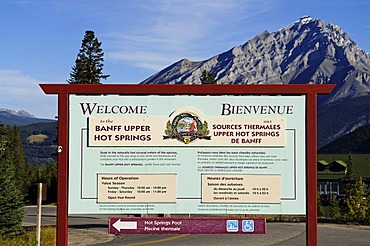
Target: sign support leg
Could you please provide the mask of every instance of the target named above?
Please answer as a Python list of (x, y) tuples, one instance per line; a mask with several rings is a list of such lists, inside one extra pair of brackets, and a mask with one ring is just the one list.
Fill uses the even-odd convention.
[(307, 95), (307, 133), (306, 137), (307, 147), (307, 157), (306, 170), (307, 172), (306, 177), (307, 181), (306, 187), (307, 191), (306, 192), (306, 221), (306, 245), (311, 246), (317, 246), (318, 244), (317, 214), (317, 93), (311, 93)]
[(57, 194), (57, 239), (56, 246), (68, 246), (68, 225), (67, 202), (67, 195), (68, 161), (68, 106), (69, 102), (68, 97), (68, 93), (60, 93), (58, 97), (58, 171)]

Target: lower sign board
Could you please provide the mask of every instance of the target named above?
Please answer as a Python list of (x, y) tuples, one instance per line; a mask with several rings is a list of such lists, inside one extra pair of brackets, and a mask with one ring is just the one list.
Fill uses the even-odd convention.
[(185, 218), (177, 217), (173, 218), (153, 217), (143, 217), (139, 218), (131, 217), (109, 217), (109, 233), (112, 234), (226, 234), (230, 233), (251, 234), (266, 234), (266, 222), (265, 218), (237, 218), (209, 217), (195, 217), (191, 218), (187, 217)]

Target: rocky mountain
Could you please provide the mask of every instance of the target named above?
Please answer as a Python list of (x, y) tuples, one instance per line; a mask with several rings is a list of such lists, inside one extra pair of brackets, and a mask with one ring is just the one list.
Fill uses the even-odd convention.
[[(157, 73), (142, 82), (144, 84), (200, 84), (200, 78), (203, 71), (210, 71), (218, 82), (218, 84), (305, 84), (309, 83), (324, 84), (337, 84), (331, 95), (319, 97), (319, 110), (324, 104), (329, 112), (332, 104), (339, 110), (338, 104), (344, 103), (351, 104), (350, 99), (361, 97), (364, 105), (356, 105), (367, 107), (370, 103), (370, 97), (366, 96), (370, 94), (370, 54), (360, 49), (354, 41), (337, 25), (323, 22), (324, 21), (306, 16), (299, 20), (275, 32), (265, 31), (243, 44), (223, 53), (204, 61), (193, 62), (186, 59), (179, 61)], [(357, 115), (348, 122), (341, 121), (335, 132), (328, 135), (325, 130), (319, 128), (319, 147), (325, 145), (363, 125), (370, 123), (370, 111), (366, 110), (365, 115)], [(325, 114), (320, 114), (328, 125), (327, 121), (338, 121), (338, 117), (329, 119)], [(339, 111), (336, 117), (341, 116), (344, 112)]]
[(0, 122), (5, 125), (9, 125), (11, 126), (16, 125), (18, 126), (23, 125), (27, 125), (42, 122), (53, 122), (56, 120), (47, 119), (37, 118), (31, 114), (23, 110), (17, 111), (9, 109), (4, 108), (0, 108)]
[(352, 132), (341, 137), (332, 142), (318, 150), (318, 154), (347, 154), (350, 152), (353, 154), (370, 154), (370, 124), (358, 128)]

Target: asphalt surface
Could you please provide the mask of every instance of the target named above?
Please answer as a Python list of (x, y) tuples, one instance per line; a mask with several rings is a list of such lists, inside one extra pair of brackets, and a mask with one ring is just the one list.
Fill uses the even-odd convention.
[[(151, 234), (129, 235), (116, 235), (108, 234), (108, 215), (79, 215), (77, 216), (69, 216), (68, 220), (69, 226), (68, 239), (70, 245), (99, 245), (103, 246), (128, 245), (174, 245), (178, 246), (187, 245), (215, 245), (259, 245), (257, 246), (272, 245), (279, 246), (302, 245), (306, 244), (306, 223), (267, 223), (267, 233), (260, 235), (227, 234), (209, 235), (201, 235), (197, 234), (189, 235), (155, 235)], [(318, 224), (318, 239), (319, 245), (329, 246), (333, 245), (348, 246), (370, 246), (370, 226), (364, 226), (344, 225), (328, 224)], [(42, 210), (42, 225), (56, 225), (56, 207), (44, 206)], [(24, 220), (24, 226), (35, 226), (37, 216), (36, 206), (27, 208), (27, 213)]]
[[(99, 246), (148, 245), (155, 245), (168, 246), (173, 245), (180, 246), (191, 245), (214, 246), (238, 245), (265, 246), (271, 245), (278, 246), (293, 246), (306, 245), (306, 232), (305, 223), (267, 223), (267, 233), (263, 235), (244, 235), (240, 234), (214, 235), (130, 235), (120, 235), (110, 242), (98, 244)], [(344, 225), (324, 224), (319, 224), (318, 229), (318, 245), (323, 246), (370, 246), (370, 227)]]

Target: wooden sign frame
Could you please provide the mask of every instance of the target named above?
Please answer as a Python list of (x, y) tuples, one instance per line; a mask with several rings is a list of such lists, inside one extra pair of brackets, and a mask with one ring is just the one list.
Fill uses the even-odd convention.
[(153, 85), (133, 84), (39, 84), (45, 94), (58, 94), (58, 178), (57, 191), (58, 195), (57, 200), (57, 246), (68, 245), (68, 200), (67, 187), (68, 183), (69, 131), (69, 94), (84, 95), (104, 95), (108, 94), (131, 95), (306, 95), (306, 194), (306, 214), (307, 218), (306, 227), (306, 244), (311, 246), (318, 245), (317, 212), (317, 94), (329, 94), (335, 86), (334, 84), (315, 85), (317, 84), (276, 85), (177, 85), (157, 84)]

